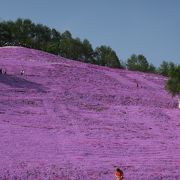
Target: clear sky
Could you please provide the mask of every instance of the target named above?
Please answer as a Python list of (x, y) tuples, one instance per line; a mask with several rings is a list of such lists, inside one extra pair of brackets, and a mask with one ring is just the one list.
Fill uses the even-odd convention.
[(91, 43), (94, 48), (101, 45), (108, 45), (115, 50), (120, 59), (125, 60), (133, 54), (144, 54), (148, 61), (158, 67), (163, 60), (170, 61), (180, 64), (180, 0), (0, 0), (0, 20), (15, 20), (18, 18), (28, 18), (37, 23), (41, 23), (50, 27), (55, 28), (62, 33), (66, 30), (68, 30), (72, 33), (73, 37), (78, 37), (82, 39), (87, 38)]

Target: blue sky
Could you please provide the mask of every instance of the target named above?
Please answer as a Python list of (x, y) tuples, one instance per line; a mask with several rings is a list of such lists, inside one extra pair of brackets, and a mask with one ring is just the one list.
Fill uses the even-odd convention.
[(28, 18), (37, 23), (41, 23), (62, 32), (68, 30), (72, 33), (73, 37), (78, 37), (82, 39), (87, 38), (91, 43), (94, 48), (101, 45), (108, 45), (115, 50), (120, 59), (125, 60), (133, 54), (144, 54), (150, 63), (152, 63), (158, 67), (163, 60), (171, 61), (180, 64), (180, 0), (0, 0), (0, 20), (15, 20), (18, 18)]

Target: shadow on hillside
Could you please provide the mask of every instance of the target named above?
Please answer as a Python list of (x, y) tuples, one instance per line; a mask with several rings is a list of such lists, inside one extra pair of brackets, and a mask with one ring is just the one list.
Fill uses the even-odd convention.
[(0, 83), (3, 83), (12, 87), (17, 88), (35, 89), (36, 90), (39, 92), (43, 92), (44, 93), (46, 92), (44, 87), (41, 84), (29, 81), (20, 77), (18, 77), (11, 75), (0, 74)]

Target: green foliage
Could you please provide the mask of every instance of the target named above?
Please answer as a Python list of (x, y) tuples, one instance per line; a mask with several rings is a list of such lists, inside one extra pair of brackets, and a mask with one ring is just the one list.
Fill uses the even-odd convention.
[(173, 96), (180, 95), (180, 65), (176, 66), (173, 66), (173, 70), (172, 68), (171, 71), (169, 73), (169, 80), (167, 81), (166, 88), (172, 95)]
[(169, 63), (167, 61), (163, 61), (161, 64), (159, 69), (158, 70), (158, 71), (161, 75), (168, 76), (169, 70)]
[(94, 61), (93, 55), (94, 53), (92, 46), (88, 40), (86, 39), (84, 39), (82, 43), (82, 60), (88, 63), (93, 63)]
[(72, 36), (70, 32), (68, 31), (66, 31), (62, 34), (60, 44), (60, 49), (59, 49), (61, 56), (65, 57), (66, 58), (72, 58), (72, 53), (71, 55), (72, 51), (72, 46), (71, 48), (72, 44)]
[(62, 56), (67, 58), (81, 61), (91, 63), (93, 62), (93, 50), (92, 46), (88, 40), (86, 38), (82, 43), (81, 40), (78, 38), (74, 39), (69, 31), (65, 31), (62, 35), (60, 45), (60, 53)]
[(72, 58), (70, 59), (79, 60), (81, 61), (82, 60), (82, 56), (83, 52), (81, 51), (83, 51), (82, 44), (81, 40), (78, 38), (74, 39), (71, 41), (72, 56)]
[(157, 69), (156, 68), (153, 64), (149, 64), (148, 71), (149, 72), (153, 73), (157, 73)]
[(139, 55), (137, 55), (133, 54), (127, 61), (127, 68), (130, 70), (139, 71), (148, 72), (153, 69), (152, 65), (150, 66), (145, 56), (141, 54)]
[(41, 24), (34, 24), (31, 20), (27, 19), (23, 19), (25, 20), (18, 18), (15, 22), (11, 21), (5, 21), (0, 23), (0, 32), (1, 46), (6, 45), (18, 45), (35, 48), (35, 49), (39, 49), (50, 52), (55, 52), (53, 51), (57, 50), (57, 46), (59, 46), (60, 38), (60, 34), (56, 31), (53, 28), (52, 30), (46, 26), (44, 26)]
[(23, 46), (41, 50), (49, 52), (54, 54), (63, 56), (63, 57), (80, 61), (97, 64), (105, 66), (116, 67), (121, 67), (119, 60), (115, 52), (110, 47), (102, 46), (94, 51), (90, 43), (86, 38), (82, 41), (78, 38), (73, 38), (71, 33), (68, 30), (61, 34), (57, 31), (41, 24), (34, 24), (31, 20), (27, 19), (22, 19), (18, 18), (15, 22), (11, 21), (6, 21), (0, 22), (0, 46), (9, 45)]
[(71, 33), (69, 31), (65, 31), (62, 35), (60, 43), (60, 54), (64, 57), (71, 59), (78, 60), (80, 60), (82, 56), (82, 50), (83, 52), (82, 44), (81, 40), (79, 38), (73, 39)]
[(12, 42), (12, 36), (13, 38), (11, 27), (10, 28), (11, 23), (10, 21), (8, 26), (6, 23), (7, 22), (1, 22), (0, 25), (0, 43), (1, 47), (5, 42), (9, 41), (7, 42)]
[(176, 66), (173, 62), (171, 62), (163, 61), (160, 66), (158, 70), (158, 73), (164, 76), (170, 76), (171, 72), (175, 70)]
[(116, 68), (120, 68), (121, 66), (119, 59), (114, 50), (113, 50), (108, 46), (99, 46), (101, 47), (97, 47), (95, 51), (96, 53), (96, 63), (103, 66), (107, 66)]

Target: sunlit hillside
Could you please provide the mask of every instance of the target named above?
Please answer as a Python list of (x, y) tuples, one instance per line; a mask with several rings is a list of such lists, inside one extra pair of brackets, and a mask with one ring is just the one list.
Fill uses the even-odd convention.
[[(124, 172), (124, 179), (171, 180), (180, 179), (180, 111), (177, 107), (177, 97), (173, 98), (164, 88), (167, 79), (159, 75), (110, 68), (83, 63), (66, 59), (40, 51), (25, 48), (15, 47), (8, 47), (4, 48), (0, 48), (0, 67), (7, 74), (0, 74), (0, 179), (14, 179), (18, 178), (25, 179), (78, 180), (108, 180), (115, 179), (114, 172), (116, 167), (120, 167)], [(25, 72), (21, 76), (21, 70)]]

